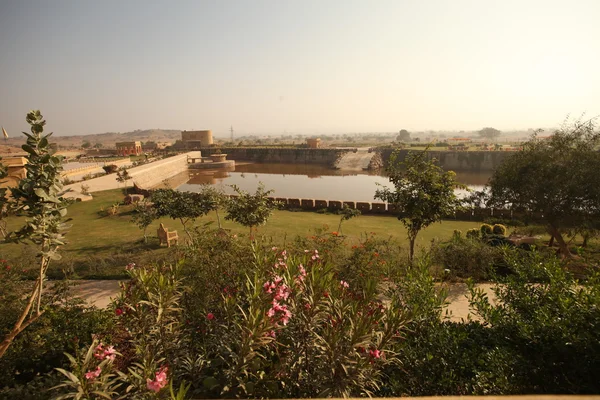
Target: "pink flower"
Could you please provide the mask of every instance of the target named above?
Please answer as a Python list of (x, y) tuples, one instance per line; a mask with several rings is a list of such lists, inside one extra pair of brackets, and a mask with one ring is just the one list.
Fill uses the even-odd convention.
[(132, 271), (131, 270), (135, 269), (136, 264), (134, 263), (130, 263), (124, 268), (128, 271)]
[(214, 320), (215, 317), (214, 314), (209, 312), (206, 317), (209, 320)]
[(276, 286), (275, 284), (269, 281), (268, 281), (264, 283), (263, 288), (266, 293), (272, 293)]
[(94, 357), (98, 359), (103, 359), (104, 357), (104, 347), (102, 343), (99, 343), (95, 349)]
[(114, 360), (116, 356), (116, 352), (114, 348), (114, 346), (110, 346), (105, 349), (103, 354), (104, 358), (109, 360), (114, 361)]
[(117, 308), (116, 310), (115, 308), (115, 312), (116, 316), (120, 316), (124, 313), (122, 309), (121, 308)]
[(101, 372), (102, 371), (100, 367), (97, 367), (97, 369), (93, 371), (91, 370), (86, 373), (85, 376), (86, 379), (92, 381), (98, 377), (100, 376)]
[(373, 350), (369, 350), (369, 355), (374, 358), (379, 359), (381, 356), (381, 351), (377, 349), (371, 349)]
[(291, 290), (287, 285), (283, 284), (276, 288), (277, 289), (275, 294), (274, 299), (278, 301), (283, 300), (287, 300), (291, 292)]
[(167, 385), (167, 375), (168, 367), (162, 367), (155, 375), (155, 379), (153, 380), (147, 379), (147, 388), (152, 391), (158, 392)]
[(276, 251), (279, 249), (276, 247), (272, 247), (272, 251)]
[(276, 336), (276, 334), (274, 330), (269, 331), (271, 332), (267, 332), (267, 336), (270, 337), (275, 338)]
[(306, 310), (308, 310), (312, 308), (311, 304), (309, 303), (305, 303), (304, 307), (305, 307)]
[(345, 281), (341, 280), (340, 283), (341, 286), (346, 289), (349, 288), (349, 284)]

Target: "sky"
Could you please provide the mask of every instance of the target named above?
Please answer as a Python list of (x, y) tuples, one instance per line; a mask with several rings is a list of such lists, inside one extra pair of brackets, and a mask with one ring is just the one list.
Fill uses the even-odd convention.
[(0, 123), (12, 136), (27, 128), (24, 117), (29, 109), (40, 109), (57, 136), (150, 129), (211, 129), (217, 135), (226, 135), (231, 125), (240, 134), (383, 132), (429, 130), (476, 130), (489, 125), (501, 130), (538, 128), (559, 125), (568, 115), (593, 117), (600, 114), (600, 0), (505, 0), (501, 1), (463, 0), (343, 0), (135, 1), (0, 0)]

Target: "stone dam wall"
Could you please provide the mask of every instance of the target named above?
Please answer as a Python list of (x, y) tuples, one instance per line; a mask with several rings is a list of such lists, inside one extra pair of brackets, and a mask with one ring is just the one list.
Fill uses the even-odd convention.
[[(447, 170), (481, 172), (494, 171), (504, 160), (511, 156), (514, 152), (506, 151), (441, 151), (429, 150), (427, 153), (429, 159), (433, 158), (437, 159), (441, 167)], [(375, 150), (380, 153), (383, 161), (386, 166), (394, 149), (385, 148)], [(399, 151), (399, 160), (403, 161), (411, 150), (409, 149), (403, 149)]]
[[(320, 149), (298, 148), (276, 148), (227, 147), (218, 149), (223, 153), (227, 155), (227, 159), (238, 161), (249, 161), (263, 163), (293, 163), (316, 164), (325, 165), (333, 167), (337, 160), (345, 153), (350, 150), (344, 149)], [(201, 148), (202, 154), (207, 156), (216, 152), (217, 148)]]

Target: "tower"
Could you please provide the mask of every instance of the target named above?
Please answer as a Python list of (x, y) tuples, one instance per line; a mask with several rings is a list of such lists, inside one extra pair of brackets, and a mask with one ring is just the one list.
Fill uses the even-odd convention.
[(231, 136), (230, 140), (233, 144), (234, 138), (234, 131), (232, 125), (230, 128), (230, 132)]

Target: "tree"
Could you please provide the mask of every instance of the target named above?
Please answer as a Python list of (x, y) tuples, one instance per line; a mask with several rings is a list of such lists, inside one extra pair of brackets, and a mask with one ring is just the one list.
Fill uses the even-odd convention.
[(60, 259), (58, 248), (65, 244), (63, 234), (66, 229), (63, 219), (67, 212), (67, 201), (59, 196), (62, 186), (62, 179), (60, 175), (62, 168), (62, 158), (54, 155), (48, 139), (52, 134), (42, 135), (46, 122), (38, 109), (27, 113), (26, 122), (31, 125), (31, 134), (23, 132), (27, 138), (26, 143), (21, 147), (27, 154), (26, 177), (18, 182), (18, 186), (10, 189), (14, 203), (13, 205), (16, 215), (25, 217), (25, 225), (19, 230), (8, 235), (7, 241), (19, 243), (30, 242), (36, 245), (39, 251), (37, 255), (39, 262), (37, 279), (20, 316), (9, 333), (7, 333), (0, 345), (0, 358), (2, 357), (16, 336), (33, 323), (44, 313), (42, 302), (43, 286), (50, 261)]
[(210, 185), (202, 185), (199, 193), (204, 199), (210, 211), (215, 211), (217, 219), (219, 229), (222, 229), (221, 221), (219, 213), (219, 209), (226, 206), (228, 201), (228, 197), (221, 191)]
[(338, 232), (341, 236), (342, 232), (342, 225), (343, 221), (352, 219), (361, 215), (361, 211), (357, 209), (350, 208), (347, 204), (344, 204), (342, 208), (339, 212), (341, 216), (340, 221), (338, 227)]
[(395, 206), (398, 213), (398, 218), (406, 228), (409, 241), (409, 257), (412, 262), (414, 255), (414, 248), (416, 237), (421, 230), (447, 216), (451, 215), (461, 208), (462, 202), (455, 194), (454, 189), (467, 187), (457, 182), (453, 171), (445, 171), (437, 165), (435, 159), (429, 161), (426, 150), (421, 152), (410, 152), (403, 163), (398, 160), (400, 152), (394, 151), (386, 169), (390, 182), (394, 185), (394, 189), (385, 187), (376, 191), (375, 198), (386, 202)]
[(275, 208), (278, 206), (278, 203), (271, 201), (268, 197), (274, 190), (265, 191), (264, 186), (261, 182), (253, 195), (241, 189), (235, 185), (231, 186), (238, 196), (231, 199), (226, 206), (227, 212), (225, 219), (234, 221), (246, 227), (250, 228), (250, 239), (254, 240), (254, 229), (258, 226), (265, 224)]
[(103, 144), (99, 142), (95, 143), (93, 147), (97, 149), (99, 149), (103, 147)]
[(132, 178), (129, 174), (127, 170), (124, 169), (120, 171), (117, 171), (117, 175), (116, 180), (120, 183), (125, 183), (125, 187), (126, 185), (126, 181), (131, 179)]
[(158, 214), (156, 208), (144, 201), (138, 201), (134, 206), (134, 213), (132, 216), (131, 222), (135, 223), (139, 228), (143, 230), (144, 243), (147, 243), (147, 229), (152, 223), (152, 222), (158, 218)]
[(411, 140), (411, 138), (410, 134), (407, 130), (403, 129), (399, 131), (399, 135), (396, 137), (396, 141), (401, 142), (407, 142)]
[(596, 148), (600, 143), (600, 132), (595, 130), (594, 119), (583, 123), (578, 121), (570, 126), (564, 126), (547, 139), (539, 139), (536, 134), (523, 144), (522, 149), (508, 158), (497, 168), (489, 182), (489, 196), (487, 207), (509, 207), (514, 211), (523, 212), (531, 218), (545, 223), (550, 234), (558, 242), (560, 255), (572, 257), (563, 236), (563, 229), (593, 225), (600, 217), (600, 155)]
[(82, 142), (81, 148), (86, 149), (90, 148), (91, 147), (91, 143), (90, 142), (86, 140), (87, 141), (83, 141), (83, 144)]
[(491, 127), (486, 127), (477, 132), (480, 136), (481, 137), (487, 139), (492, 140), (500, 136), (501, 132), (501, 131)]
[(157, 213), (158, 217), (166, 216), (180, 221), (187, 236), (191, 242), (192, 238), (187, 225), (194, 222), (198, 218), (205, 215), (212, 210), (212, 204), (204, 197), (198, 193), (188, 192), (182, 192), (171, 189), (158, 189), (153, 192), (151, 198)]

